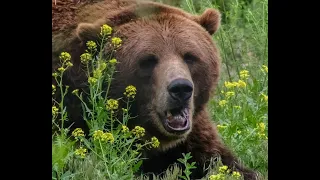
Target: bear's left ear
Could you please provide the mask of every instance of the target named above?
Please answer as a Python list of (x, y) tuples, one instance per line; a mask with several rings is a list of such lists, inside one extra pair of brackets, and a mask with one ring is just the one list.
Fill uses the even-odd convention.
[(98, 25), (89, 23), (80, 23), (76, 29), (76, 34), (79, 39), (84, 42), (91, 40), (95, 40), (97, 37), (100, 31), (100, 27)]
[(210, 35), (213, 35), (218, 29), (220, 25), (221, 17), (221, 15), (219, 11), (214, 9), (207, 9), (203, 14), (199, 16), (195, 19), (197, 23), (198, 23), (208, 31)]

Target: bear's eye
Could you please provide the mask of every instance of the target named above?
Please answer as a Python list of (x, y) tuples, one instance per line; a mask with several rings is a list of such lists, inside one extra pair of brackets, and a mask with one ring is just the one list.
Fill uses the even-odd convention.
[(146, 56), (141, 59), (139, 64), (141, 69), (146, 70), (152, 70), (158, 62), (158, 60), (156, 56), (154, 55), (148, 55)]
[(186, 63), (188, 64), (192, 64), (197, 61), (198, 61), (199, 58), (194, 55), (190, 53), (185, 53), (187, 54), (184, 54), (183, 58)]

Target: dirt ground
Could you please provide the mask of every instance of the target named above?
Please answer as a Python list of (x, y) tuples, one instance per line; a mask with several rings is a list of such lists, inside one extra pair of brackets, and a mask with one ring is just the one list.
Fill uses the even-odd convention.
[(85, 5), (89, 3), (93, 3), (95, 1), (93, 0), (52, 0), (52, 32), (54, 32), (60, 29), (64, 29), (67, 24), (72, 24), (72, 21), (74, 21), (75, 15), (77, 10), (80, 6)]

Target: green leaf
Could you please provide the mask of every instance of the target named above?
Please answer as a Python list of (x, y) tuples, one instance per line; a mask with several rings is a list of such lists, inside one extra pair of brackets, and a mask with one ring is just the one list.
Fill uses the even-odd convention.
[(143, 162), (141, 159), (140, 161), (135, 164), (132, 168), (133, 172), (134, 173), (138, 172), (139, 169)]

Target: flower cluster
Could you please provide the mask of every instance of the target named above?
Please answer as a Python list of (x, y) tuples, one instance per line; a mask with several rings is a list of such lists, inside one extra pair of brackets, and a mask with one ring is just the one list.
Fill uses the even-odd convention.
[(268, 96), (263, 93), (261, 93), (261, 97), (262, 95), (261, 101), (263, 101), (263, 100), (267, 102), (268, 102)]
[(241, 70), (243, 71), (240, 71), (240, 78), (243, 79), (247, 79), (250, 75), (249, 76), (249, 71), (245, 70)]
[(107, 132), (104, 133), (104, 132), (100, 130), (95, 130), (97, 131), (94, 131), (93, 137), (95, 141), (98, 140), (108, 142), (108, 141), (112, 143), (114, 142), (114, 138), (112, 134)]
[(209, 180), (225, 180), (225, 175), (223, 174), (215, 174), (217, 175), (213, 175), (209, 176)]
[(268, 66), (264, 65), (262, 65), (261, 71), (267, 73), (268, 73)]
[(71, 55), (70, 54), (66, 52), (62, 52), (59, 57), (59, 58), (62, 62), (66, 62), (71, 60)]
[(235, 88), (233, 87), (245, 88), (246, 87), (246, 83), (244, 81), (240, 80), (236, 81), (238, 82), (232, 82), (226, 81), (224, 84), (226, 88)]
[(75, 150), (75, 154), (81, 157), (81, 158), (85, 158), (85, 156), (87, 151), (88, 150), (82, 147), (79, 148)]
[(79, 89), (76, 89), (72, 91), (72, 94), (77, 95), (79, 91)]
[(95, 79), (99, 79), (102, 75), (102, 71), (99, 69), (95, 69), (93, 72), (93, 76)]
[(136, 94), (136, 90), (137, 91), (135, 86), (131, 85), (130, 85), (128, 86), (127, 86), (125, 90), (124, 95), (129, 98), (134, 98)]
[(52, 95), (54, 95), (56, 91), (56, 86), (54, 85), (52, 85)]
[(152, 147), (156, 148), (159, 147), (160, 143), (158, 139), (156, 137), (152, 137), (151, 139), (152, 145), (151, 143)]
[(52, 115), (55, 116), (58, 112), (59, 109), (55, 106), (52, 106)]
[(92, 51), (96, 51), (97, 50), (97, 46), (95, 42), (93, 41), (89, 41), (86, 43), (88, 50)]
[(123, 125), (122, 124), (122, 128), (121, 132), (124, 133), (125, 133), (129, 132), (129, 128), (127, 126)]
[(114, 66), (117, 62), (118, 61), (114, 58), (110, 60), (109, 61), (110, 65)]
[(106, 109), (111, 111), (113, 114), (115, 109), (116, 110), (117, 110), (119, 106), (119, 104), (117, 100), (113, 99), (109, 99), (107, 102), (106, 107)]
[(143, 137), (145, 134), (145, 129), (144, 128), (139, 126), (135, 126), (135, 127), (132, 131), (133, 134), (138, 138)]
[(235, 92), (231, 91), (225, 93), (227, 99), (233, 96), (235, 96)]
[(117, 48), (121, 46), (122, 41), (119, 37), (115, 37), (113, 38), (112, 39), (112, 45)]
[[(220, 167), (219, 168), (219, 173), (214, 175), (210, 175), (209, 178), (209, 180), (225, 180), (227, 175), (228, 174), (232, 171), (226, 166), (222, 166)], [(239, 172), (235, 171), (233, 171), (231, 175), (233, 178), (238, 179), (242, 176), (241, 175)]]
[(260, 123), (258, 123), (257, 126), (258, 133), (257, 133), (259, 138), (264, 139), (268, 139), (265, 133), (265, 129), (266, 127), (264, 123), (262, 122)]
[(93, 77), (89, 77), (88, 79), (88, 83), (91, 85), (93, 85), (99, 80)]
[[(59, 56), (59, 58), (62, 64), (61, 67), (60, 67), (57, 69), (59, 73), (60, 71), (61, 75), (66, 69), (73, 66), (74, 65), (70, 62), (71, 58), (71, 55), (67, 52), (62, 52)], [(58, 73), (53, 73), (52, 75), (55, 77), (59, 76), (58, 75)]]
[(83, 53), (80, 57), (80, 59), (81, 63), (86, 64), (88, 64), (90, 60), (91, 61), (93, 58), (91, 54), (86, 52), (87, 53)]
[(72, 137), (73, 135), (76, 139), (77, 141), (79, 138), (80, 137), (84, 137), (84, 131), (80, 128), (76, 128), (72, 133)]
[(234, 106), (234, 108), (240, 110), (241, 108), (241, 106)]
[(217, 128), (220, 130), (224, 129), (228, 127), (227, 125), (217, 125)]
[(232, 172), (232, 177), (237, 178), (235, 179), (239, 179), (241, 176), (241, 174), (239, 172), (235, 171)]
[(101, 27), (101, 30), (100, 35), (105, 36), (110, 35), (112, 32), (112, 28), (109, 26), (105, 24)]
[(222, 100), (220, 101), (219, 102), (219, 106), (224, 107), (227, 103), (227, 101), (226, 100)]

